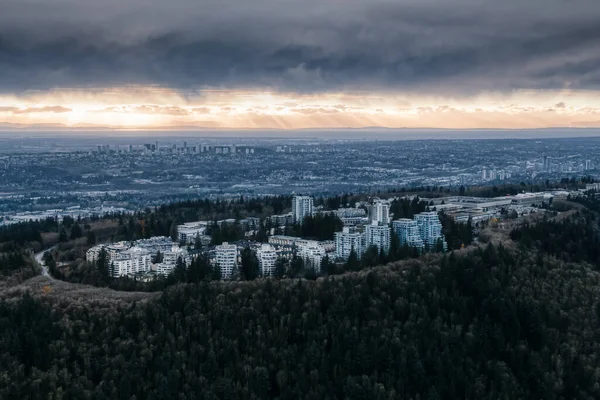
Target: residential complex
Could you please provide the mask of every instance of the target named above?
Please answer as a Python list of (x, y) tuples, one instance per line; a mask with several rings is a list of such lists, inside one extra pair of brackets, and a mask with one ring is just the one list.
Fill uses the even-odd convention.
[[(253, 240), (261, 221), (255, 217), (247, 217), (243, 219), (225, 219), (216, 221), (216, 225), (235, 224), (244, 229), (244, 238), (234, 243), (226, 243), (211, 247), (210, 229), (214, 226), (210, 221), (189, 222), (178, 226), (178, 238), (181, 243), (193, 245), (198, 237), (202, 245), (192, 250), (190, 246), (187, 250), (172, 242), (170, 238), (158, 237), (131, 242), (122, 242), (92, 247), (87, 253), (87, 259), (92, 262), (96, 261), (102, 248), (106, 250), (113, 276), (167, 275), (172, 272), (179, 258), (189, 263), (192, 258), (202, 253), (207, 255), (213, 266), (218, 267), (223, 279), (231, 279), (240, 261), (240, 249), (248, 247), (256, 253), (262, 276), (273, 275), (277, 259), (289, 261), (295, 256), (301, 257), (306, 265), (319, 271), (324, 257), (328, 255), (333, 259), (346, 261), (353, 249), (360, 258), (371, 245), (385, 253), (389, 252), (394, 234), (398, 237), (399, 243), (423, 251), (447, 250), (447, 244), (443, 232), (439, 213), (443, 212), (458, 222), (474, 224), (488, 219), (499, 218), (508, 211), (521, 215), (537, 211), (536, 205), (546, 203), (556, 196), (576, 195), (576, 193), (560, 191), (537, 193), (521, 193), (516, 195), (487, 198), (467, 196), (452, 196), (424, 199), (408, 196), (404, 200), (425, 202), (427, 211), (415, 215), (413, 220), (405, 218), (394, 220), (390, 212), (392, 202), (399, 198), (383, 199), (375, 198), (368, 202), (356, 202), (354, 207), (344, 207), (333, 210), (324, 210), (323, 204), (313, 209), (313, 199), (307, 196), (295, 196), (292, 203), (293, 212), (265, 217), (276, 224), (268, 233), (268, 243), (259, 243)], [(320, 241), (293, 236), (273, 234), (282, 231), (280, 224), (287, 225), (314, 212), (338, 216), (343, 224), (342, 231), (334, 233), (334, 240)], [(598, 189), (600, 184), (589, 184), (581, 192)]]
[(362, 255), (366, 249), (372, 246), (376, 247), (379, 251), (388, 252), (391, 245), (391, 237), (392, 233), (398, 236), (401, 245), (407, 245), (421, 250), (434, 250), (439, 243), (444, 251), (448, 248), (443, 234), (440, 219), (436, 211), (420, 213), (416, 215), (414, 220), (408, 219), (401, 219), (392, 222), (393, 231), (388, 224), (391, 218), (389, 211), (390, 202), (375, 199), (369, 206), (369, 224), (358, 224), (353, 227), (345, 226), (342, 231), (335, 234), (336, 255), (338, 259), (346, 260), (350, 254), (351, 250), (355, 250), (358, 256)]
[(103, 244), (92, 247), (86, 253), (86, 260), (93, 263), (98, 261), (101, 251), (105, 249), (107, 258), (109, 273), (112, 277), (123, 277), (160, 275), (165, 276), (170, 274), (176, 266), (177, 260), (181, 258), (184, 262), (188, 263), (191, 259), (186, 249), (180, 247), (169, 238), (163, 237), (155, 237), (148, 239), (143, 239), (132, 242), (120, 242), (109, 244)]

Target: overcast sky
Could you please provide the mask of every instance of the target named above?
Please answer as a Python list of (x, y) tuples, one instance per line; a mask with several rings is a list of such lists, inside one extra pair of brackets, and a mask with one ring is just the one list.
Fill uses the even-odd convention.
[[(518, 93), (549, 91), (556, 93), (591, 93), (600, 89), (600, 5), (597, 0), (449, 0), (393, 1), (375, 0), (353, 1), (230, 0), (213, 2), (193, 0), (95, 0), (3, 0), (0, 15), (0, 122), (21, 122), (24, 114), (66, 114), (45, 107), (73, 108), (73, 101), (52, 102), (47, 96), (44, 104), (31, 104), (31, 93), (54, 93), (74, 90), (95, 93), (127, 85), (160, 87), (184, 98), (191, 108), (208, 89), (295, 94), (301, 97), (335, 93), (367, 93), (387, 99), (410, 97), (429, 98), (438, 98), (437, 107), (462, 99), (465, 109), (473, 97), (513, 96)], [(596, 109), (597, 104), (579, 104), (578, 108)]]

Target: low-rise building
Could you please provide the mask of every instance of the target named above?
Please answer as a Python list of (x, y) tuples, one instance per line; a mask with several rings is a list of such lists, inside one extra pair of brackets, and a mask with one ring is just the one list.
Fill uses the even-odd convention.
[(334, 210), (331, 212), (335, 215), (340, 218), (345, 218), (356, 217), (363, 218), (367, 216), (366, 212), (364, 208), (339, 208), (341, 209)]
[(269, 220), (272, 225), (276, 227), (282, 226), (291, 225), (294, 223), (294, 216), (291, 212), (286, 214), (276, 215), (269, 216)]
[(109, 272), (112, 277), (122, 277), (135, 275), (149, 272), (151, 264), (151, 255), (147, 250), (137, 247), (133, 247), (129, 249), (119, 253), (109, 259)]
[(549, 201), (553, 197), (551, 194), (541, 193), (520, 193), (512, 197), (512, 204), (528, 206), (541, 206), (545, 202)]
[(182, 243), (191, 244), (195, 242), (196, 238), (198, 238), (205, 235), (207, 229), (208, 223), (207, 221), (197, 221), (183, 224), (177, 226), (178, 238), (179, 242)]
[(340, 219), (344, 225), (345, 226), (356, 226), (365, 225), (369, 224), (370, 221), (368, 217), (365, 217), (353, 216), (351, 217), (341, 217)]
[[(186, 249), (181, 248), (169, 238), (163, 237), (154, 237), (152, 238), (139, 240), (134, 242), (120, 242), (109, 244), (105, 244), (94, 246), (86, 252), (86, 260), (89, 262), (97, 262), (101, 251), (105, 249), (107, 257), (109, 272), (113, 277), (121, 277), (145, 274), (153, 271), (161, 275), (167, 275), (172, 272), (179, 258), (181, 258), (187, 265), (191, 260)], [(162, 257), (162, 261), (152, 264), (152, 260), (160, 253)]]

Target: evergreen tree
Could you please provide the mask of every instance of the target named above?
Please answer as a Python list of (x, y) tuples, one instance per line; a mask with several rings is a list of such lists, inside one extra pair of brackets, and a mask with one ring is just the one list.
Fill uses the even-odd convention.
[(93, 231), (89, 230), (87, 234), (87, 237), (86, 242), (88, 246), (94, 246), (96, 243), (96, 237)]
[(60, 232), (59, 233), (59, 242), (63, 243), (68, 241), (68, 237), (66, 232), (64, 228), (61, 228)]
[(360, 268), (361, 264), (359, 259), (357, 253), (353, 247), (346, 262), (344, 268), (347, 271), (356, 271), (360, 270)]
[(387, 257), (389, 262), (393, 262), (398, 260), (402, 258), (400, 258), (401, 247), (399, 235), (394, 232), (391, 233), (390, 242), (390, 248)]
[(321, 264), (321, 274), (324, 275), (331, 275), (335, 274), (335, 265), (330, 259), (328, 255), (327, 255), (322, 259)]
[(96, 263), (96, 268), (100, 275), (105, 281), (108, 280), (110, 271), (109, 270), (109, 258), (108, 253), (105, 248), (102, 248), (99, 253)]
[[(375, 266), (379, 264), (379, 250), (377, 246), (370, 246), (363, 254), (360, 261), (360, 265), (364, 268), (371, 267)], [(349, 270), (354, 270), (349, 267), (348, 267)]]
[(152, 263), (158, 264), (163, 262), (164, 257), (160, 250), (161, 249), (159, 249), (152, 259)]
[(44, 264), (48, 270), (49, 275), (54, 277), (58, 277), (57, 274), (57, 264), (51, 252), (50, 251), (46, 251), (43, 255), (42, 259)]
[(241, 253), (241, 265), (240, 270), (241, 278), (248, 281), (256, 279), (260, 274), (260, 268), (258, 259), (255, 252), (249, 247), (245, 247)]
[(199, 235), (196, 235), (194, 242), (194, 249), (197, 250), (201, 250), (203, 246)]
[(222, 278), (221, 274), (221, 270), (218, 264), (215, 264), (211, 267), (210, 280), (216, 281), (220, 281)]
[(71, 229), (70, 238), (72, 240), (74, 240), (80, 238), (84, 235), (83, 234), (81, 227), (78, 225), (80, 224), (74, 223)]
[(178, 242), (179, 237), (178, 232), (177, 224), (174, 220), (171, 224), (169, 232), (169, 235), (173, 241), (174, 242)]
[(300, 276), (304, 269), (304, 260), (300, 257), (295, 254), (294, 254), (291, 261), (290, 266), (289, 275), (291, 278), (295, 278)]
[(182, 257), (178, 257), (176, 263), (175, 267), (173, 271), (173, 276), (176, 282), (184, 282), (186, 281), (187, 271), (187, 267), (185, 262)]
[(274, 277), (278, 279), (280, 279), (284, 277), (286, 273), (286, 269), (287, 261), (282, 257), (278, 257), (275, 264), (274, 271)]
[(259, 228), (256, 237), (257, 242), (266, 243), (268, 240), (268, 234), (270, 230), (270, 224), (268, 219), (260, 222)]
[(187, 282), (199, 282), (204, 280), (211, 279), (212, 269), (210, 263), (208, 259), (205, 255), (201, 254), (195, 259), (191, 262), (188, 268), (187, 273)]

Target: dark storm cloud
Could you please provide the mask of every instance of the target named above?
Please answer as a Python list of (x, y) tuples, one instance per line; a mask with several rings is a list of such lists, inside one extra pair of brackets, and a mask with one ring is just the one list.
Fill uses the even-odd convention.
[(599, 88), (600, 81), (600, 8), (595, 0), (538, 0), (497, 2), (488, 0), (364, 1), (307, 1), (273, 0), (208, 2), (187, 0), (172, 0), (168, 2), (133, 0), (124, 5), (117, 1), (57, 0), (41, 4), (28, 0), (7, 2), (0, 14), (0, 90), (4, 92), (57, 87), (100, 87), (125, 84), (156, 84), (181, 89), (200, 87), (247, 88), (265, 87), (284, 90), (311, 91), (356, 89), (433, 91), (453, 94), (519, 88)]

